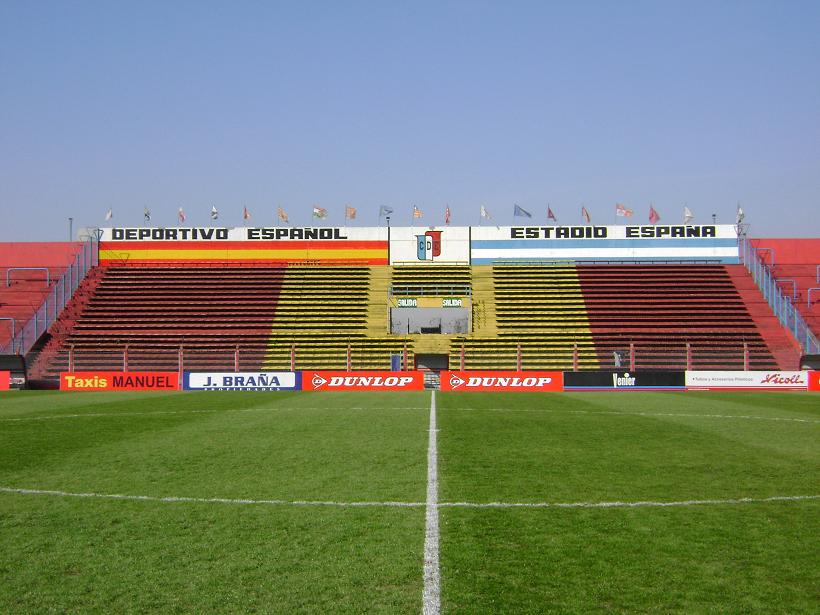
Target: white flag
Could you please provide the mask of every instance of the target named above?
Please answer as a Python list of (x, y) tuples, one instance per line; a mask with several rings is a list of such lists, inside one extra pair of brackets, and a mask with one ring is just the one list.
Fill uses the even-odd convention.
[(480, 217), (488, 220), (492, 218), (489, 213), (486, 209), (485, 206), (481, 205), (480, 210)]
[(738, 204), (737, 208), (736, 217), (736, 224), (740, 224), (743, 222), (745, 215), (740, 205)]
[(694, 217), (694, 216), (690, 209), (686, 206), (684, 206), (684, 210), (683, 221), (684, 224), (688, 224)]
[(105, 215), (105, 220), (108, 221), (112, 219), (113, 217), (113, 213), (112, 208), (109, 208), (109, 209)]
[(210, 216), (212, 220), (217, 220), (218, 218), (218, 211), (216, 207), (212, 205), (212, 209), (210, 215)]

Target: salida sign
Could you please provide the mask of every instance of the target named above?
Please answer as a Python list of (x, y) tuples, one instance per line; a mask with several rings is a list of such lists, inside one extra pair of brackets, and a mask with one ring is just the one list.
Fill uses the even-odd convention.
[(177, 372), (63, 372), (60, 376), (60, 390), (79, 391), (133, 391), (156, 390), (179, 390), (179, 378)]
[(441, 391), (563, 391), (563, 372), (551, 372), (534, 371), (530, 372), (502, 371), (442, 371), (440, 379)]
[(360, 371), (353, 372), (339, 371), (306, 371), (302, 373), (303, 390), (364, 391), (391, 391), (424, 390), (424, 385), (423, 373), (419, 372)]

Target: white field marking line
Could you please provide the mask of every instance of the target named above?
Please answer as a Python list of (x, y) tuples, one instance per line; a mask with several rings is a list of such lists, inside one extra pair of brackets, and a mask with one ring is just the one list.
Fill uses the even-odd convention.
[(115, 494), (106, 494), (91, 492), (80, 493), (55, 490), (44, 490), (4, 487), (0, 486), (0, 493), (27, 495), (102, 499), (167, 503), (191, 503), (250, 505), (296, 506), (357, 507), (385, 507), (418, 508), (425, 506), (423, 502), (409, 502), (387, 501), (383, 502), (369, 501), (350, 502), (297, 500), (263, 499), (206, 498), (177, 496), (158, 496)]
[[(300, 407), (284, 407), (282, 408), (248, 408), (213, 410), (190, 410), (168, 411), (132, 412), (94, 413), (37, 416), (31, 417), (22, 417), (0, 418), (0, 422), (17, 422), (79, 418), (116, 417), (133, 416), (168, 415), (214, 413), (258, 412), (284, 410), (300, 410), (313, 411), (324, 410), (328, 408)], [(370, 410), (376, 408), (370, 407), (350, 407), (345, 410)], [(403, 407), (402, 410), (418, 410), (427, 409), (426, 407)]]
[[(820, 424), (820, 420), (805, 419), (784, 417), (765, 417), (746, 415), (697, 414), (695, 413), (661, 413), (639, 412), (603, 411), (573, 410), (559, 410), (547, 408), (532, 408), (522, 410), (526, 412), (533, 411), (540, 411), (561, 414), (592, 414), (601, 415), (663, 417), (680, 417), (703, 418), (731, 419), (750, 420), (794, 422), (813, 424)], [(485, 408), (482, 410), (497, 411), (503, 411), (518, 412), (523, 409), (506, 408)]]
[[(359, 507), (412, 508), (428, 507), (426, 502), (373, 501), (350, 502), (264, 499), (205, 498), (178, 496), (168, 496), (164, 497), (143, 495), (109, 494), (90, 492), (85, 493), (0, 486), (0, 493), (23, 495), (101, 499), (166, 503), (221, 504), (246, 505), (292, 506)], [(556, 508), (560, 509), (603, 508), (685, 507), (715, 505), (760, 504), (776, 502), (796, 502), (820, 500), (820, 495), (799, 495), (795, 496), (775, 496), (764, 498), (750, 498), (687, 500), (682, 501), (588, 502), (551, 503), (547, 502), (520, 503), (498, 502), (481, 503), (473, 502), (438, 502), (436, 508), (486, 508), (505, 509), (526, 508), (535, 509)]]
[(647, 501), (625, 502), (618, 501), (606, 502), (543, 503), (513, 503), (501, 502), (479, 503), (462, 502), (440, 503), (438, 507), (467, 508), (554, 508), (567, 509), (590, 508), (631, 508), (654, 507), (680, 507), (714, 505), (756, 504), (775, 502), (789, 502), (815, 500), (820, 499), (820, 495), (803, 495), (801, 496), (774, 496), (766, 498), (753, 498), (717, 499), (673, 501)]
[(438, 492), (437, 469), (437, 435), (436, 412), (436, 399), (435, 390), (431, 390), (431, 398), (429, 428), (427, 490), (424, 554), (424, 581), (422, 614), (427, 615), (438, 615), (440, 611), (440, 585)]

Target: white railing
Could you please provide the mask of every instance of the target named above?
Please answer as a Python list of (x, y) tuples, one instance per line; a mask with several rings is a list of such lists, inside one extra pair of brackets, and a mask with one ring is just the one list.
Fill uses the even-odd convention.
[[(790, 331), (803, 350), (803, 354), (815, 354), (820, 353), (820, 344), (795, 305), (792, 298), (784, 295), (781, 291), (771, 269), (774, 264), (776, 254), (772, 248), (757, 248), (752, 245), (750, 240), (745, 237), (739, 237), (739, 253), (741, 260), (751, 275), (781, 324)], [(761, 254), (768, 255), (769, 263), (766, 263)]]
[(11, 337), (8, 342), (0, 347), (0, 354), (19, 354), (24, 355), (29, 352), (37, 341), (57, 319), (90, 269), (98, 263), (98, 244), (96, 238), (90, 236), (78, 250), (62, 277), (50, 284), (51, 290), (45, 297), (42, 303), (33, 313), (27, 322), (23, 323), (15, 321)]

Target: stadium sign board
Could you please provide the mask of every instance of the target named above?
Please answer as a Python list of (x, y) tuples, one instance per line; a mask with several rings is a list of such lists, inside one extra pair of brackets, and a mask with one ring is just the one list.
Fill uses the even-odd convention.
[(262, 391), (299, 390), (301, 386), (301, 372), (258, 372), (184, 372), (183, 385), (184, 390), (201, 390), (222, 391), (227, 390)]
[(0, 371), (0, 391), (9, 390), (10, 386), (10, 371)]
[(469, 392), (474, 391), (563, 391), (564, 377), (563, 372), (543, 371), (442, 371), (440, 375), (441, 391), (448, 391)]
[(619, 391), (638, 390), (685, 389), (685, 372), (681, 371), (579, 371), (577, 372), (564, 372), (564, 390), (615, 390)]
[(820, 391), (820, 371), (808, 371), (808, 390), (813, 391)]
[(424, 390), (423, 372), (413, 371), (400, 372), (382, 371), (305, 371), (302, 374), (303, 390), (342, 391), (397, 391)]
[(807, 390), (809, 383), (809, 372), (801, 371), (686, 371), (686, 386), (690, 389), (714, 390), (718, 389), (758, 389), (781, 390)]
[(662, 260), (707, 260), (726, 263), (739, 263), (739, 252), (737, 240), (737, 228), (733, 225), (657, 225), (568, 226), (472, 227), (470, 261), (474, 265), (490, 264), (502, 261), (519, 261)]
[(155, 390), (170, 391), (179, 389), (179, 376), (177, 372), (61, 372), (60, 377), (60, 390), (75, 391), (142, 391)]

